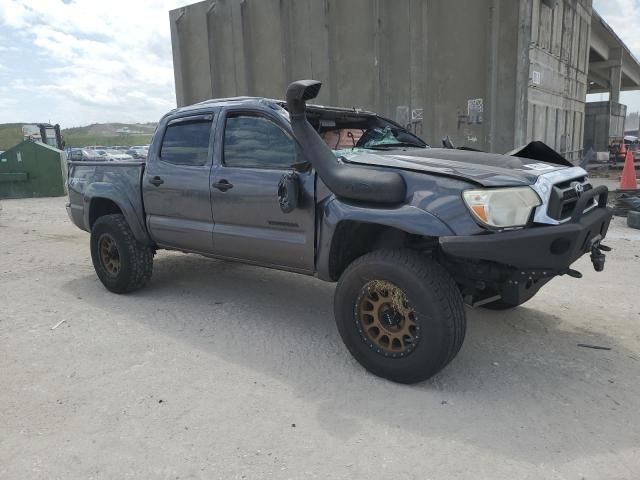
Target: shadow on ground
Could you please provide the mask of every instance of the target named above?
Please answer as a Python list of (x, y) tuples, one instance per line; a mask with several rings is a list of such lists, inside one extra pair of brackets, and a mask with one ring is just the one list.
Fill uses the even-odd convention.
[[(603, 440), (621, 450), (637, 446), (638, 434), (630, 427), (637, 420), (637, 388), (626, 383), (637, 379), (638, 356), (612, 338), (571, 327), (571, 310), (545, 306), (545, 311), (523, 307), (511, 312), (468, 311), (469, 330), (461, 353), (445, 370), (428, 382), (413, 386), (396, 385), (368, 374), (353, 360), (342, 343), (333, 322), (332, 301), (334, 286), (303, 276), (192, 256), (161, 254), (156, 259), (153, 281), (148, 288), (127, 296), (112, 296), (90, 275), (68, 282), (63, 289), (118, 317), (142, 323), (211, 356), (211, 362), (221, 359), (269, 376), (292, 387), (308, 404), (323, 428), (338, 439), (348, 439), (359, 434), (369, 422), (386, 423), (388, 428), (441, 437), (445, 441), (469, 442), (511, 457), (537, 463), (549, 461), (555, 453), (564, 461), (601, 452)], [(579, 348), (579, 342), (612, 347), (612, 351)], [(580, 442), (566, 442), (577, 436)]]

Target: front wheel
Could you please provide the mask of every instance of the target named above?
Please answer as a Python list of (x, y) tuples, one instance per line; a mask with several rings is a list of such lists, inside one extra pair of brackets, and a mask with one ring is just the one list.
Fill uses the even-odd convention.
[(335, 292), (334, 308), (337, 327), (346, 346), (359, 363), (372, 373), (396, 382), (409, 384), (426, 380), (444, 368), (457, 354), (463, 342), (466, 328), (466, 319), (461, 295), (455, 282), (441, 266), (418, 252), (403, 249), (376, 251), (359, 258), (347, 268), (341, 277)]
[(119, 214), (104, 215), (97, 219), (91, 231), (91, 255), (96, 274), (107, 289), (115, 293), (128, 293), (143, 287), (151, 278), (153, 266), (153, 252), (150, 247), (140, 244), (135, 238), (123, 215)]

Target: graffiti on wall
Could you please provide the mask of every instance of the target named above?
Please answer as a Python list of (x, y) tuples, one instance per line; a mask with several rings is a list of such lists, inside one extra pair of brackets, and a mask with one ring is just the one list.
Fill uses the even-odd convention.
[(397, 106), (395, 120), (399, 124), (409, 131), (419, 136), (422, 135), (423, 131), (424, 109), (420, 108), (411, 109), (407, 106)]
[(476, 98), (474, 99), (468, 99), (467, 104), (467, 108), (466, 112), (458, 111), (458, 130), (464, 125), (479, 125), (483, 124), (484, 108), (484, 103), (483, 98)]
[(466, 112), (458, 111), (457, 119), (458, 123), (458, 131), (462, 129), (462, 133), (465, 139), (467, 144), (471, 143), (472, 144), (478, 143), (477, 130), (474, 133), (472, 126), (482, 125), (484, 120), (484, 98), (474, 98), (472, 99), (468, 99)]

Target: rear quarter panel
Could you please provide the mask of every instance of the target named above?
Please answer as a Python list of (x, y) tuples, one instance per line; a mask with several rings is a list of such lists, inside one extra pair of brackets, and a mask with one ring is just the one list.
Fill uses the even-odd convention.
[(69, 202), (67, 209), (72, 222), (80, 228), (86, 231), (91, 231), (91, 221), (90, 214), (92, 201), (101, 198), (113, 201), (119, 207), (133, 232), (137, 240), (148, 243), (149, 239), (144, 224), (144, 211), (141, 193), (141, 180), (145, 165), (141, 162), (70, 162), (68, 180)]

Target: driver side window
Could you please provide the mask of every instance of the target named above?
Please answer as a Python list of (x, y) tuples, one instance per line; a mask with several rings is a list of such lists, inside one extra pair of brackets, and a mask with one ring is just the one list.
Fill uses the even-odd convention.
[(296, 163), (296, 151), (293, 139), (281, 128), (269, 119), (260, 116), (245, 114), (235, 114), (227, 117), (224, 136), (224, 165), (228, 167), (278, 169), (287, 169)]

